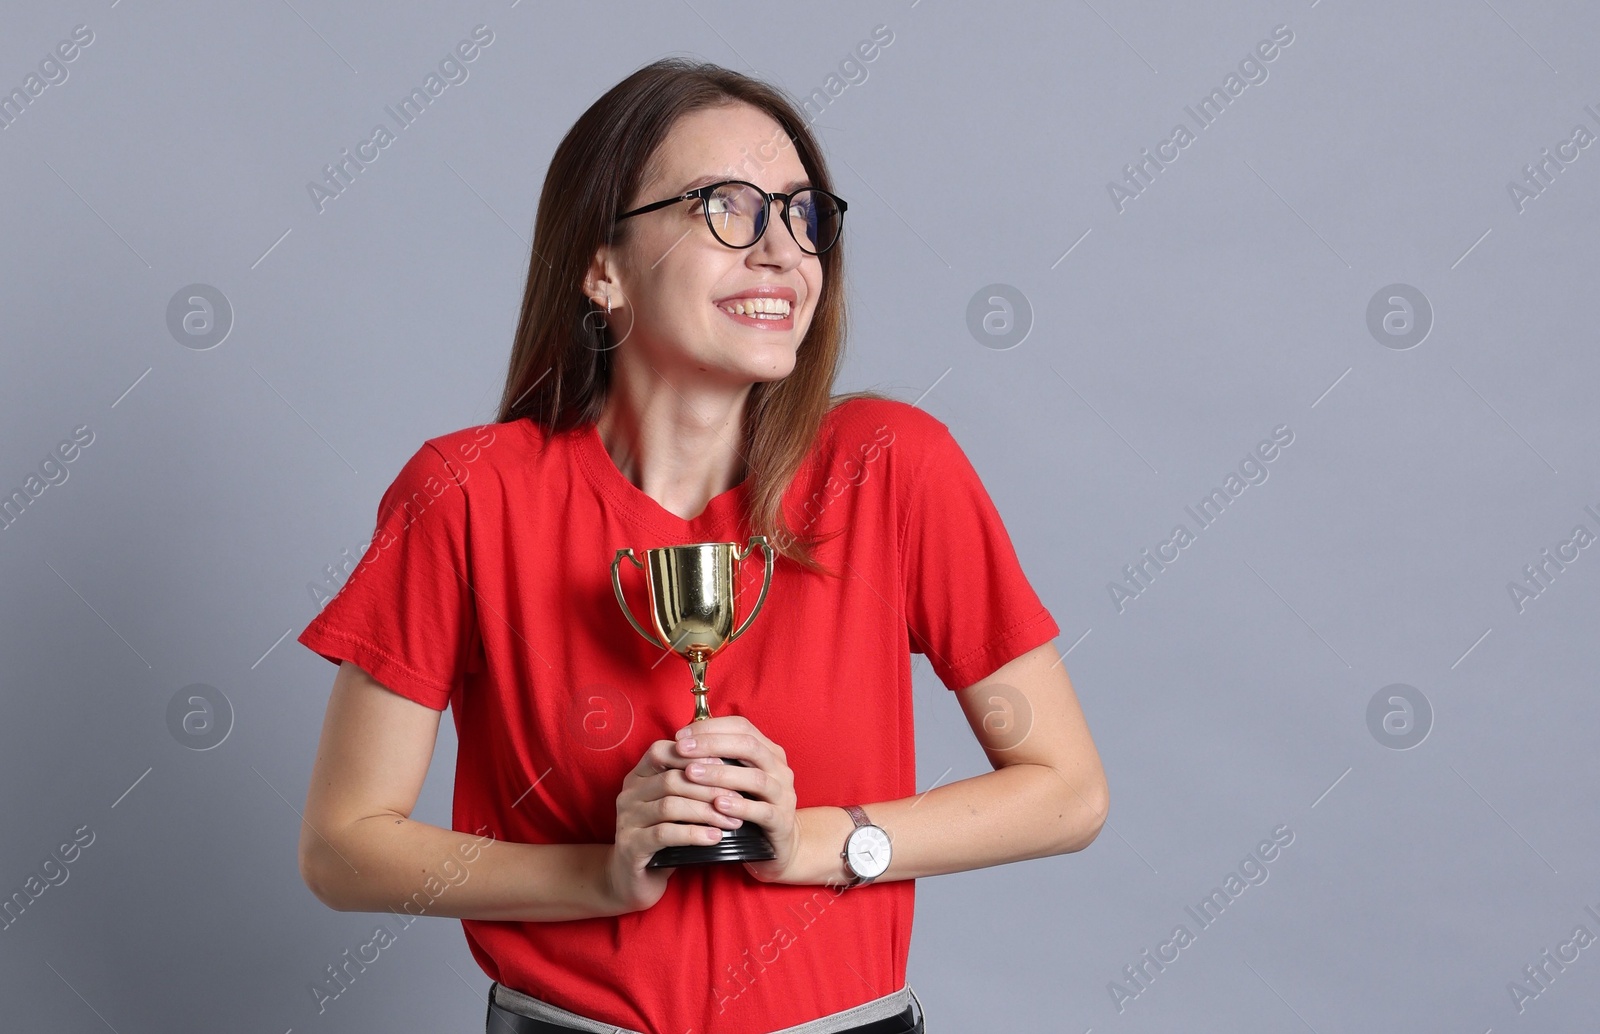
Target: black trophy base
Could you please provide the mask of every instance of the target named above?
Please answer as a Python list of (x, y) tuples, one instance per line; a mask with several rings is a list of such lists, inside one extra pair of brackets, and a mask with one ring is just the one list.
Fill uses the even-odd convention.
[(722, 829), (722, 839), (715, 844), (699, 845), (675, 845), (658, 850), (647, 864), (646, 868), (662, 868), (698, 864), (768, 860), (776, 857), (775, 849), (759, 825), (747, 820), (737, 829)]
[[(716, 844), (696, 845), (676, 845), (662, 848), (653, 855), (645, 868), (662, 868), (698, 864), (769, 860), (776, 857), (776, 851), (761, 826), (747, 819), (736, 829), (722, 829), (722, 837)], [(722, 759), (729, 764), (744, 764), (734, 759)], [(749, 798), (748, 794), (739, 793), (743, 797)]]

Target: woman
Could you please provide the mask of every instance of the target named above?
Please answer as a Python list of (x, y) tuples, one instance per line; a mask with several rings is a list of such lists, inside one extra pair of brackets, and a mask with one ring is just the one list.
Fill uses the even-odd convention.
[[(1095, 838), (1108, 808), (1101, 764), (1052, 641), (1060, 630), (1027, 581), (992, 502), (947, 427), (916, 407), (871, 393), (831, 397), (844, 331), (840, 201), (816, 143), (793, 104), (766, 84), (712, 65), (666, 60), (641, 68), (593, 104), (557, 147), (541, 196), (523, 310), (497, 421), (426, 441), (381, 500), (374, 538), (355, 572), (298, 640), (339, 664), (308, 796), (300, 859), (304, 880), (330, 908), (458, 917), (491, 986), (488, 1025), (498, 1031), (612, 1030), (657, 1034), (923, 1030), (920, 1005), (905, 982), (916, 878), (1078, 850)], [(764, 533), (779, 555), (759, 619), (708, 668), (713, 717), (693, 722), (685, 665), (634, 635), (616, 602), (609, 568), (617, 549), (745, 540)], [(910, 652), (921, 652), (955, 695), (995, 771), (916, 794)], [(452, 830), (410, 820), (445, 706), (452, 707), (459, 741)], [(773, 846), (768, 860), (647, 868), (662, 847), (710, 844), (749, 821)], [(761, 564), (740, 568), (741, 614), (761, 585)], [(639, 575), (626, 587), (634, 613), (646, 613)]]

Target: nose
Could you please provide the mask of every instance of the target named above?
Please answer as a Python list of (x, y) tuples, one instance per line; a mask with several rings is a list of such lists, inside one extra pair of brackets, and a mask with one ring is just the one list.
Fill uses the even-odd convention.
[(786, 212), (786, 204), (782, 198), (769, 200), (766, 214), (767, 218), (760, 239), (749, 249), (753, 261), (762, 264), (776, 265), (782, 268), (793, 268), (806, 254), (799, 246)]

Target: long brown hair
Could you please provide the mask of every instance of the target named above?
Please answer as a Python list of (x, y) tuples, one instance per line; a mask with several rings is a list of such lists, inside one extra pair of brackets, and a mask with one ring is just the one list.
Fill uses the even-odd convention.
[[(776, 87), (714, 64), (669, 57), (643, 66), (605, 93), (577, 120), (555, 150), (541, 191), (524, 298), (496, 421), (505, 422), (528, 416), (552, 436), (599, 420), (611, 381), (609, 329), (594, 318), (592, 303), (582, 290), (583, 278), (598, 247), (626, 241), (630, 223), (613, 218), (653, 172), (651, 162), (678, 118), (695, 110), (742, 102), (768, 113), (785, 132), (815, 187), (834, 189), (818, 143), (794, 103)], [(811, 554), (818, 540), (793, 533), (782, 510), (782, 497), (819, 433), (824, 416), (833, 407), (854, 397), (889, 398), (871, 390), (834, 396), (831, 389), (841, 364), (846, 326), (842, 240), (820, 256), (824, 284), (792, 372), (780, 381), (754, 383), (746, 404), (742, 431), (751, 524), (779, 553), (814, 571), (823, 569)]]

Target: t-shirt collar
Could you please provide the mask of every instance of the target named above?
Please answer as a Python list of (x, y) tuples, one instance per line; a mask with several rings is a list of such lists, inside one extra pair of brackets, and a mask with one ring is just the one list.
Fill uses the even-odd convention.
[(750, 485), (748, 477), (711, 499), (701, 513), (692, 519), (686, 520), (667, 509), (624, 476), (612, 460), (599, 434), (598, 425), (591, 422), (573, 430), (581, 467), (596, 489), (618, 509), (648, 530), (668, 538), (672, 542), (651, 544), (686, 544), (697, 541), (710, 541), (743, 514)]

